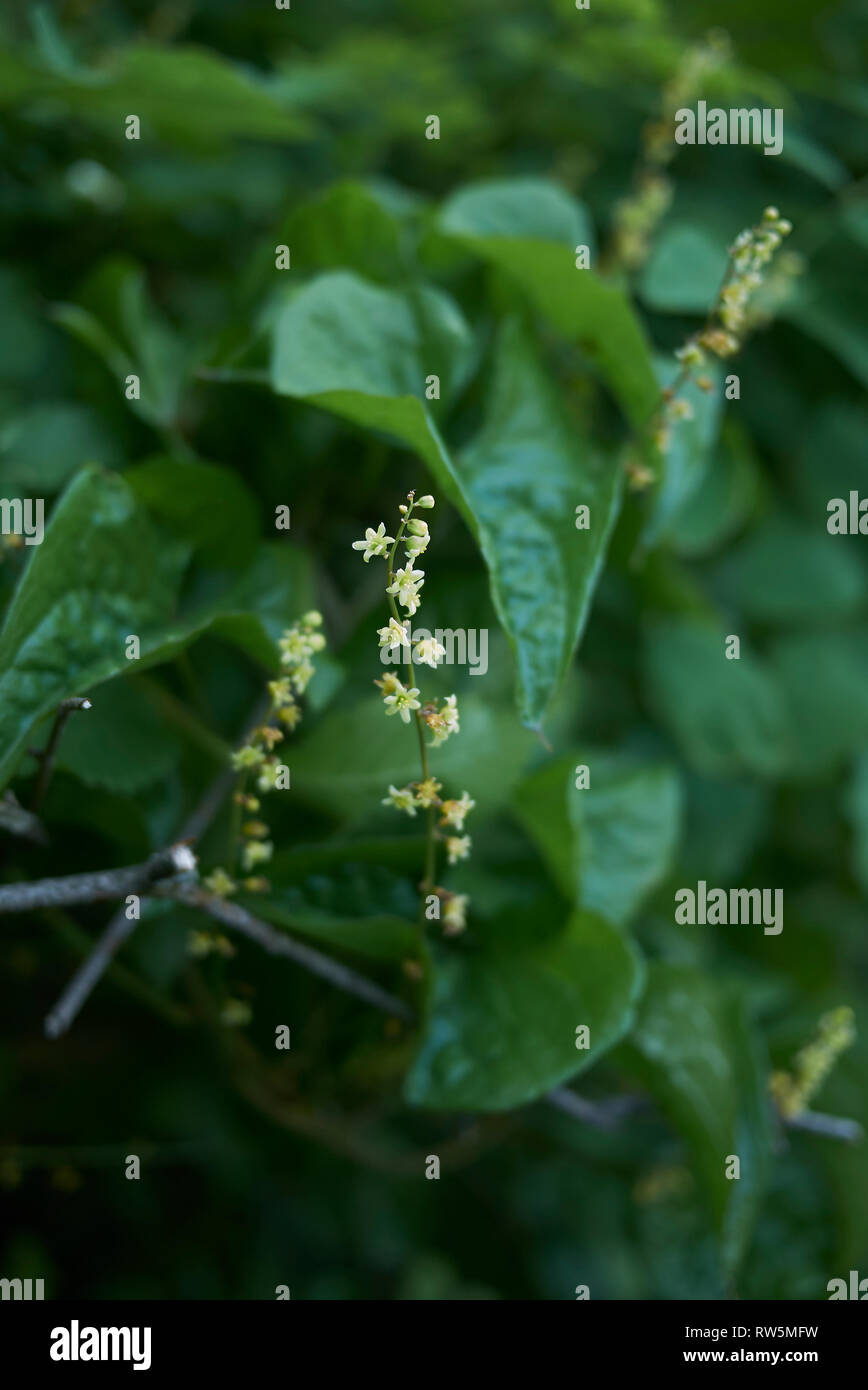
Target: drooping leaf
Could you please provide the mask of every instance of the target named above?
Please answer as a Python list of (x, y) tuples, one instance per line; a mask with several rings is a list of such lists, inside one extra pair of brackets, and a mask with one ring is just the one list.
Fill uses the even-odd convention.
[[(585, 623), (620, 504), (623, 474), (617, 458), (602, 456), (569, 420), (526, 335), (514, 324), (508, 324), (499, 341), (494, 383), (483, 428), (456, 464), (477, 524), (479, 543), (489, 569), (493, 601), (513, 649), (517, 670), (517, 700), (524, 723), (538, 724), (573, 655)], [(586, 505), (589, 524), (580, 528), (577, 511)]]
[[(616, 928), (590, 913), (575, 913), (559, 928), (535, 915), (535, 938), (525, 932), (517, 938), (502, 919), (475, 928), (475, 940), (431, 943), (431, 981), (427, 1014), (418, 1051), (404, 1089), (410, 1103), (428, 1108), (488, 1111), (505, 1110), (531, 1101), (595, 1063), (626, 1031), (642, 981), (641, 961), (627, 938)], [(590, 1047), (577, 1049), (577, 1027), (589, 1027)]]

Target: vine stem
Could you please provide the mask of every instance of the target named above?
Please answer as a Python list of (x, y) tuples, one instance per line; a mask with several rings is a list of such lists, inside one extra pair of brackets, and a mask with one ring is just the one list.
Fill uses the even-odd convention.
[[(426, 811), (426, 842), (419, 914), (420, 927), (424, 924), (425, 896), (434, 889), (436, 869), (435, 809), (432, 805)], [(394, 562), (397, 551), (413, 512), (415, 494), (411, 491), (408, 495), (410, 506), (402, 519), (388, 559), (387, 570), (387, 591), (394, 583)], [(422, 780), (427, 781), (429, 777), (429, 767), (425, 737), (425, 725), (419, 710), (414, 712), (419, 744)], [(414, 670), (412, 662), (412, 649), (408, 641), (408, 659), (406, 665), (407, 689), (414, 688)], [(403, 627), (403, 622), (393, 595), (387, 592), (387, 597), (392, 615), (396, 622)]]

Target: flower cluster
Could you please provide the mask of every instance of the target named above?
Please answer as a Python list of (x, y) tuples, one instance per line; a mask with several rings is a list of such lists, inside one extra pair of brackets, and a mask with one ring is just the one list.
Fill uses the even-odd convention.
[[(233, 853), (237, 845), (243, 877), (239, 885), (250, 892), (268, 892), (268, 880), (251, 872), (271, 859), (273, 851), (267, 823), (259, 818), (260, 796), (285, 785), (286, 769), (273, 751), (285, 736), (285, 730), (294, 731), (301, 718), (300, 698), (314, 674), (313, 656), (325, 647), (325, 638), (321, 633), (322, 615), (311, 610), (283, 634), (278, 643), (284, 674), (268, 683), (270, 707), (261, 724), (253, 729), (241, 747), (231, 754), (232, 767), (240, 776), (233, 798), (235, 813)], [(217, 867), (202, 881), (207, 891), (225, 898), (238, 890), (239, 884), (223, 867)], [(205, 943), (200, 933), (189, 949), (195, 954), (206, 954)], [(249, 785), (251, 779), (255, 779), (253, 791)], [(212, 943), (210, 949), (220, 949)]]
[(792, 1072), (775, 1072), (770, 1079), (770, 1089), (781, 1116), (788, 1118), (801, 1114), (821, 1085), (839, 1057), (855, 1040), (852, 1008), (841, 1007), (822, 1016), (818, 1025), (817, 1036), (796, 1055)]
[(675, 114), (680, 108), (690, 105), (703, 88), (709, 75), (730, 56), (731, 48), (728, 36), (720, 30), (710, 31), (703, 42), (690, 48), (663, 90), (659, 120), (646, 124), (642, 131), (640, 161), (633, 180), (634, 190), (614, 207), (614, 261), (628, 270), (635, 270), (646, 260), (654, 232), (671, 204), (674, 191), (672, 181), (663, 171), (672, 160), (677, 149), (673, 136)]
[[(781, 216), (775, 207), (767, 207), (759, 224), (740, 233), (729, 250), (729, 263), (723, 283), (703, 328), (689, 338), (675, 354), (680, 370), (674, 382), (662, 392), (663, 405), (653, 431), (654, 442), (661, 451), (669, 445), (672, 424), (692, 418), (694, 408), (679, 393), (696, 370), (701, 370), (708, 360), (707, 353), (725, 360), (741, 348), (745, 334), (755, 321), (749, 314), (749, 302), (763, 283), (763, 273), (782, 241), (792, 231), (792, 224)], [(712, 388), (711, 377), (701, 375), (694, 378), (697, 386), (706, 391)]]
[[(442, 841), (450, 866), (470, 856), (471, 840), (464, 832), (464, 820), (476, 804), (465, 790), (458, 799), (441, 798), (442, 784), (428, 772), (428, 749), (439, 746), (449, 737), (460, 732), (459, 713), (455, 694), (439, 701), (422, 702), (420, 687), (415, 682), (413, 662), (436, 669), (445, 656), (445, 647), (433, 636), (412, 641), (409, 622), (399, 613), (399, 605), (410, 619), (419, 609), (426, 574), (414, 564), (430, 545), (429, 525), (414, 513), (435, 507), (433, 496), (416, 497), (412, 491), (399, 509), (400, 516), (396, 537), (387, 536), (385, 522), (366, 530), (365, 539), (353, 543), (353, 548), (362, 552), (366, 563), (375, 556), (387, 560), (386, 593), (392, 613), (388, 624), (378, 630), (379, 648), (403, 649), (407, 666), (404, 682), (392, 671), (374, 682), (381, 692), (386, 716), (398, 715), (405, 725), (415, 721), (419, 734), (422, 765), (420, 780), (400, 787), (390, 784), (383, 802), (415, 819), (419, 810), (425, 811), (428, 824), (425, 874), (421, 887), (425, 896), (435, 895), (442, 907), (443, 933), (450, 936), (465, 929), (468, 898), (436, 885), (434, 879), (436, 842)], [(405, 565), (395, 569), (396, 554), (403, 544)]]

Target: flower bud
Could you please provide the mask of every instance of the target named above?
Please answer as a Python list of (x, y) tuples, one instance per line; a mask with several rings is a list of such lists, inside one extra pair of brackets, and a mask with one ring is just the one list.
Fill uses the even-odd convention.
[(432, 509), (435, 505), (435, 500), (433, 496), (429, 495), (425, 495), (416, 501), (416, 507), (427, 509)]

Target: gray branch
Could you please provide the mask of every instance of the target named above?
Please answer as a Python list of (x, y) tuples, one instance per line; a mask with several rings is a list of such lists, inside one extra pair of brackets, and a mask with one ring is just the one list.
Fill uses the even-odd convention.
[(113, 900), (143, 891), (159, 879), (189, 871), (195, 867), (195, 858), (187, 846), (177, 845), (167, 850), (159, 852), (143, 863), (116, 869), (9, 884), (0, 886), (0, 914), (27, 911), (49, 907), (59, 907), (105, 900)]
[(317, 950), (298, 941), (251, 914), (239, 905), (210, 893), (192, 883), (155, 884), (152, 890), (153, 895), (169, 899), (203, 911), (223, 925), (248, 937), (270, 954), (283, 955), (347, 993), (352, 994), (388, 1014), (408, 1022), (414, 1021), (415, 1013), (404, 1001), (382, 989), (379, 985)]

